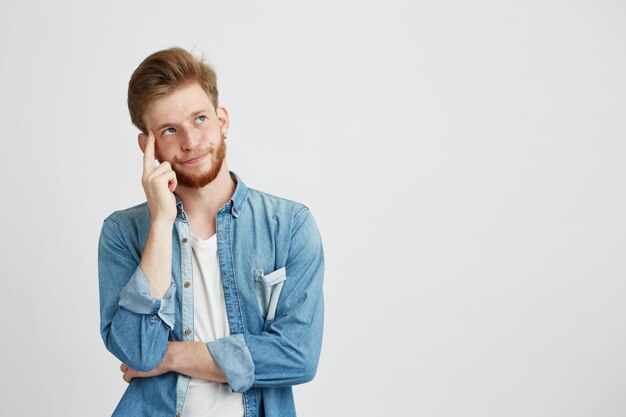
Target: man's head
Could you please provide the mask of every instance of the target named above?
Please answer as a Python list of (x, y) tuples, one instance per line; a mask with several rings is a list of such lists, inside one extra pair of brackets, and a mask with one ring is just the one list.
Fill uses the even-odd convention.
[[(200, 188), (212, 181), (218, 174), (221, 168), (226, 154), (225, 135), (228, 130), (228, 114), (225, 108), (219, 106), (215, 71), (201, 59), (197, 59), (183, 48), (171, 48), (154, 53), (146, 58), (134, 72), (129, 82), (128, 97), (128, 105), (132, 123), (141, 130), (138, 138), (140, 147), (144, 152), (148, 131), (153, 130), (155, 137), (155, 155), (160, 162), (169, 161), (176, 174), (179, 185), (192, 188)], [(199, 162), (185, 162), (203, 155), (207, 155)]]

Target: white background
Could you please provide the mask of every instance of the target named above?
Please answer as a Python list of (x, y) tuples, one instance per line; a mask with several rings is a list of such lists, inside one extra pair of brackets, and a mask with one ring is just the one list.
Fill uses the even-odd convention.
[(156, 1), (105, 2), (1, 0), (0, 5), (0, 174), (2, 191), (0, 415), (110, 416), (125, 387), (117, 360), (106, 351), (99, 334), (97, 239), (103, 219), (113, 211), (145, 201), (140, 182), (142, 160), (126, 105), (127, 84), (133, 70), (150, 52), (176, 45), (203, 54), (218, 72), (221, 105), (230, 110), (231, 126), (227, 141), (229, 166), (250, 186), (309, 205), (324, 240), (326, 323), (321, 362), (314, 382), (294, 388), (299, 416), (547, 416), (626, 416), (626, 261), (626, 4), (622, 1), (442, 1), (188, 2)]

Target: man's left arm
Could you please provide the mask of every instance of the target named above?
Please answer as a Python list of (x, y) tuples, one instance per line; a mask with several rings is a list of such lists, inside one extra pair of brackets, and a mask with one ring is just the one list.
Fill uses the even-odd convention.
[(126, 382), (130, 382), (134, 377), (148, 377), (157, 376), (169, 372), (177, 372), (195, 378), (216, 382), (225, 383), (227, 379), (211, 355), (205, 342), (177, 341), (169, 341), (168, 345), (162, 360), (157, 367), (149, 371), (138, 371), (128, 367), (126, 364), (122, 363), (119, 369), (124, 373), (123, 378)]

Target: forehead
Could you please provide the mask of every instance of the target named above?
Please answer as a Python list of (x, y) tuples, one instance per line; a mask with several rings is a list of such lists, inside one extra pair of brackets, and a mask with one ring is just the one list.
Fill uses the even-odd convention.
[(177, 123), (186, 120), (193, 112), (204, 109), (205, 110), (214, 111), (210, 98), (198, 83), (194, 82), (180, 88), (168, 95), (157, 99), (150, 103), (144, 114), (144, 120), (149, 128), (155, 128), (161, 124), (166, 123)]

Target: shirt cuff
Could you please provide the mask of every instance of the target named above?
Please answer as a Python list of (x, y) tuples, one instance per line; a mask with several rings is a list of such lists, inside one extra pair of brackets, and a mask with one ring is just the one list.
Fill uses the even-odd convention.
[(208, 349), (226, 377), (229, 391), (241, 393), (246, 391), (254, 384), (254, 378), (255, 366), (250, 352), (245, 343), (245, 340), (242, 334), (235, 334), (207, 343)]
[(163, 297), (163, 299), (156, 299), (151, 297), (150, 287), (146, 277), (138, 264), (135, 271), (120, 293), (119, 306), (123, 307), (137, 314), (156, 315), (161, 319), (170, 330), (173, 330), (175, 321), (175, 304), (176, 286), (173, 281)]

